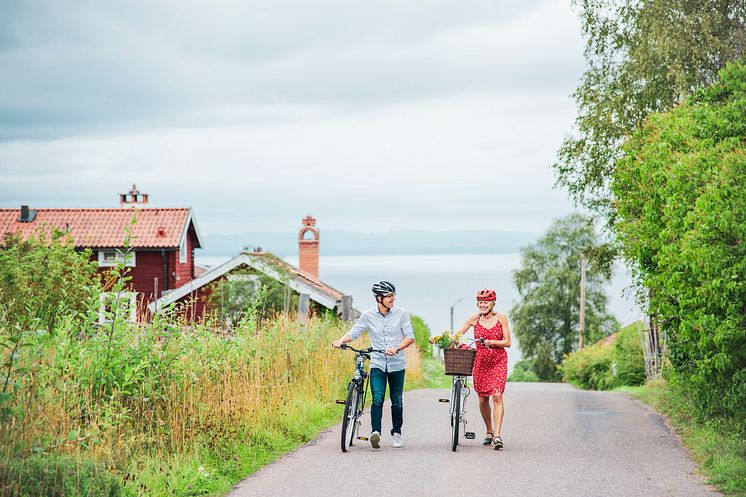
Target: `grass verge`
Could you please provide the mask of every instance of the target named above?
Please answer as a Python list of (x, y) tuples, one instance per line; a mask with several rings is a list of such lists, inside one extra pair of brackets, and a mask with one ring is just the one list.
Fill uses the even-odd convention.
[(746, 497), (746, 440), (733, 421), (719, 420), (702, 420), (694, 411), (688, 400), (662, 381), (638, 387), (620, 387), (619, 390), (629, 393), (652, 407), (657, 411), (667, 416), (694, 461), (700, 465), (700, 470), (710, 483), (727, 495)]
[(338, 420), (338, 411), (334, 405), (309, 405), (297, 413), (294, 433), (283, 429), (259, 428), (255, 430), (250, 438), (234, 438), (231, 443), (217, 451), (205, 451), (203, 446), (197, 448), (194, 452), (177, 454), (167, 458), (154, 457), (141, 461), (141, 466), (136, 471), (143, 490), (147, 489), (149, 495), (214, 496), (226, 495), (238, 481), (254, 473), (266, 465), (317, 437), (320, 433)]
[(444, 374), (444, 366), (442, 360), (431, 356), (423, 359), (421, 367), (422, 371), (422, 384), (419, 388), (440, 388), (451, 389), (451, 377)]

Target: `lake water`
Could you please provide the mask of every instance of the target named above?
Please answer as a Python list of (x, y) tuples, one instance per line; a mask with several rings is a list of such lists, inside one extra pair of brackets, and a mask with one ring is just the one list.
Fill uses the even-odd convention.
[[(520, 253), (504, 254), (395, 255), (321, 256), (319, 262), (320, 278), (326, 283), (344, 293), (352, 295), (354, 308), (363, 310), (376, 304), (369, 289), (372, 283), (382, 279), (392, 281), (397, 286), (397, 304), (424, 319), (434, 335), (450, 328), (450, 307), (454, 305), (454, 326), (459, 327), (476, 308), (475, 294), (478, 289), (488, 287), (495, 289), (498, 296), (496, 309), (508, 313), (518, 296), (512, 280), (513, 272), (520, 267)], [(630, 278), (623, 270), (617, 270), (608, 289), (610, 310), (623, 325), (639, 319), (640, 313), (630, 299), (624, 296), (624, 289), (630, 285)], [(228, 257), (196, 257), (195, 261), (198, 265), (213, 266), (225, 261)], [(521, 356), (515, 340), (508, 352), (510, 370)], [(297, 267), (299, 261), (297, 256), (284, 258), (289, 263)]]

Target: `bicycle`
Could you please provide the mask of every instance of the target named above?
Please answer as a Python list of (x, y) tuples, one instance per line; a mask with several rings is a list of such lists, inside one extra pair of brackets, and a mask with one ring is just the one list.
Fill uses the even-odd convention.
[[(451, 427), (451, 445), (452, 451), (456, 451), (459, 441), (459, 436), (460, 426), (463, 422), (464, 430), (464, 439), (475, 439), (475, 433), (466, 431), (466, 427), (467, 421), (465, 417), (466, 413), (466, 399), (471, 395), (471, 390), (468, 385), (468, 377), (472, 373), (466, 374), (461, 372), (456, 374), (452, 375), (451, 398), (449, 399), (440, 398), (439, 402), (450, 404), (449, 412)], [(484, 343), (483, 339), (471, 340), (472, 344), (476, 342)]]
[[(346, 400), (337, 400), (336, 403), (345, 405), (341, 431), (341, 446), (342, 452), (347, 452), (348, 448), (353, 445), (356, 435), (361, 423), (359, 418), (363, 415), (365, 404), (365, 400), (369, 383), (368, 378), (370, 373), (364, 369), (365, 361), (370, 359), (370, 354), (374, 352), (379, 353), (385, 353), (385, 350), (378, 350), (371, 347), (367, 349), (358, 350), (346, 344), (342, 344), (340, 349), (349, 349), (356, 353), (355, 360), (355, 369), (353, 376), (348, 385)], [(364, 437), (356, 437), (361, 440), (369, 440)]]

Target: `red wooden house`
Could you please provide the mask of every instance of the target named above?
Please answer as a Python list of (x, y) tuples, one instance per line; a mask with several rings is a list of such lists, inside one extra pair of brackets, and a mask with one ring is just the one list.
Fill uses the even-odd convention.
[[(140, 193), (134, 186), (129, 193), (120, 195), (120, 208), (46, 208), (30, 209), (27, 205), (18, 209), (0, 208), (0, 239), (7, 233), (19, 233), (24, 236), (28, 236), (39, 230), (48, 231), (54, 227), (69, 232), (77, 249), (90, 248), (101, 272), (122, 261), (130, 268), (131, 286), (129, 296), (132, 302), (138, 302), (137, 311), (144, 311), (148, 304), (165, 294), (195, 279), (194, 250), (204, 246), (190, 208), (148, 208), (148, 195)], [(137, 310), (132, 305), (133, 314)]]
[[(360, 313), (352, 307), (352, 298), (320, 281), (318, 277), (318, 232), (313, 217), (306, 217), (298, 234), (300, 268), (296, 268), (267, 253), (243, 253), (221, 265), (206, 272), (194, 265), (194, 250), (202, 247), (203, 243), (190, 208), (148, 208), (148, 195), (140, 193), (134, 185), (129, 193), (120, 195), (120, 206), (116, 208), (33, 208), (0, 208), (0, 242), (5, 234), (15, 232), (27, 237), (39, 231), (48, 232), (54, 228), (69, 232), (77, 249), (91, 249), (101, 274), (122, 261), (128, 267), (131, 278), (125, 300), (129, 303), (130, 319), (148, 319), (153, 312), (158, 312), (169, 304), (179, 302), (187, 320), (200, 320), (210, 312), (211, 285), (225, 278), (237, 267), (249, 268), (249, 272), (274, 278), (299, 296), (299, 317), (322, 308), (333, 310), (344, 319), (353, 319)], [(105, 321), (106, 297), (105, 293), (102, 297), (100, 321)]]

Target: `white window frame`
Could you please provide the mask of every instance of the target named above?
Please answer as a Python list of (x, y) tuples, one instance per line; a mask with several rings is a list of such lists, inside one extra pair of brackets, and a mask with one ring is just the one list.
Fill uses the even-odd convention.
[[(130, 322), (136, 322), (137, 300), (138, 292), (120, 292), (120, 301), (129, 301), (129, 307), (127, 311), (129, 315), (126, 320)], [(99, 320), (98, 321), (101, 326), (112, 322), (106, 318), (106, 305), (107, 299), (113, 299), (116, 294), (113, 292), (102, 292), (100, 295)]]
[(99, 267), (113, 267), (122, 263), (127, 267), (136, 267), (136, 251), (130, 251), (126, 253), (126, 261), (125, 258), (125, 252), (119, 249), (103, 249), (98, 251), (98, 263)]
[(182, 241), (179, 248), (179, 263), (186, 263), (188, 259), (187, 254), (187, 237), (185, 236)]

